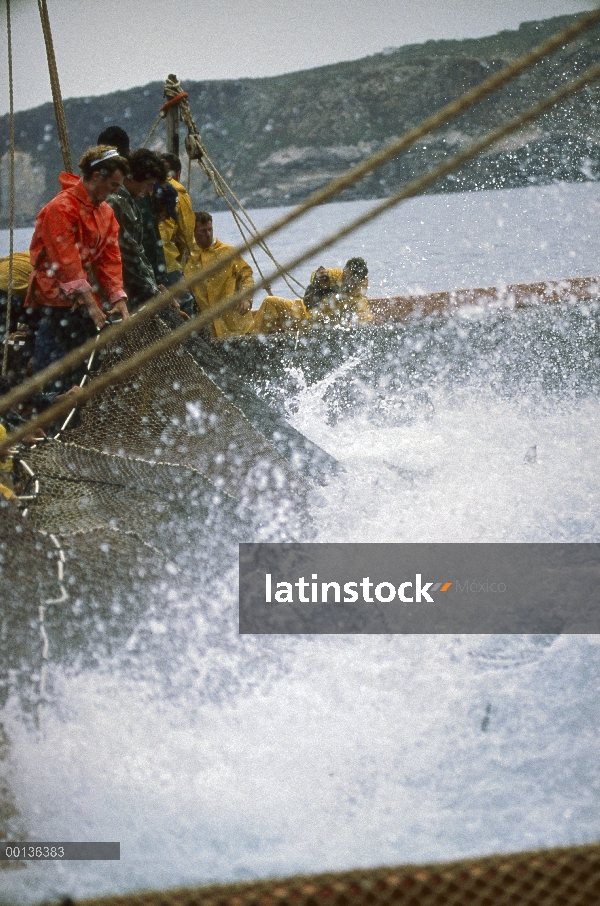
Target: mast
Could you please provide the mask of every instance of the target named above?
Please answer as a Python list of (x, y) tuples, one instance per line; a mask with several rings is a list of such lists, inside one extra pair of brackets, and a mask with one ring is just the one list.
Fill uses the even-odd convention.
[[(178, 104), (175, 104), (166, 110), (166, 151), (179, 157), (179, 121), (180, 117)], [(172, 96), (167, 93), (167, 87), (177, 81), (177, 77), (170, 73), (165, 84), (165, 97), (169, 98)]]

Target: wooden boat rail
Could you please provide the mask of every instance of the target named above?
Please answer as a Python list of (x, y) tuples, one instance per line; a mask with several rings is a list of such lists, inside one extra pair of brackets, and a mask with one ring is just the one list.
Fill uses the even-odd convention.
[(489, 308), (523, 308), (549, 303), (559, 303), (567, 301), (580, 301), (586, 298), (600, 298), (600, 276), (588, 276), (552, 281), (545, 281), (508, 285), (504, 287), (491, 287), (432, 292), (424, 294), (410, 294), (368, 300), (376, 323), (381, 324), (391, 320), (402, 320), (414, 317), (456, 311), (465, 306)]

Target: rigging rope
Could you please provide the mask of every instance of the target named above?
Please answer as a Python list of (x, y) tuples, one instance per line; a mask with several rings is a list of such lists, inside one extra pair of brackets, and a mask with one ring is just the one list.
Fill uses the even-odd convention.
[(65, 172), (73, 173), (73, 167), (68, 136), (65, 113), (63, 104), (51, 30), (46, 0), (38, 0), (38, 5), (46, 49), (53, 102), (58, 134)]
[(9, 101), (10, 145), (10, 192), (9, 215), (9, 255), (6, 317), (2, 369), (2, 376), (6, 374), (7, 370), (10, 333), (10, 322), (13, 288), (13, 261), (14, 239), (15, 195), (15, 139), (12, 52), (11, 12), (10, 0), (6, 0), (7, 33), (8, 53)]
[[(164, 88), (165, 96), (171, 99), (168, 103), (177, 103), (181, 119), (189, 130), (184, 144), (190, 160), (197, 160), (212, 185), (217, 197), (223, 198), (233, 216), (241, 235), (246, 243), (246, 235), (255, 237), (259, 246), (278, 269), (279, 264), (264, 241), (260, 237), (260, 233), (249, 214), (211, 160), (203, 143), (192, 115), (187, 93), (183, 92), (179, 80), (173, 75), (169, 75)], [(289, 281), (293, 281), (304, 292), (304, 286), (289, 273), (285, 272), (281, 274), (291, 292), (298, 294)], [(261, 269), (250, 247), (247, 246), (259, 275), (263, 278)], [(264, 283), (266, 290), (271, 294), (271, 287)]]
[[(305, 202), (275, 222), (250, 243), (239, 246), (218, 261), (183, 282), (188, 288), (209, 277), (220, 268), (248, 250), (250, 245), (256, 245), (299, 218), (312, 208), (330, 199), (414, 143), (420, 138), (461, 113), (517, 76), (544, 57), (560, 49), (584, 31), (600, 22), (600, 9), (579, 17), (575, 22), (437, 112), (382, 150), (311, 195)], [(99, 338), (91, 340), (0, 398), (0, 412), (7, 410), (81, 362), (96, 348), (101, 349), (147, 320), (171, 302), (181, 290), (180, 283), (177, 289), (173, 288), (157, 296), (132, 318), (119, 325), (104, 329)], [(482, 149), (479, 142), (397, 193), (359, 219), (292, 261), (287, 267), (295, 267), (405, 198), (409, 197), (469, 159)], [(237, 305), (245, 295), (240, 294), (187, 323), (190, 334)], [(550, 107), (598, 77), (593, 67), (579, 78), (554, 94), (543, 105)], [(513, 131), (531, 118), (531, 110), (538, 111), (538, 105), (500, 129), (503, 135)], [(0, 452), (28, 433), (21, 428), (11, 434), (0, 448)], [(68, 411), (68, 405), (55, 404), (51, 411), (55, 417)], [(493, 136), (483, 147), (498, 140), (498, 130), (488, 134)], [(93, 395), (89, 387), (81, 393)], [(279, 269), (270, 279), (279, 277)], [(175, 334), (182, 340), (180, 328)]]
[(158, 126), (164, 117), (163, 117), (162, 110), (155, 123), (143, 143), (141, 147), (146, 147), (150, 139), (156, 130)]
[[(246, 289), (187, 322), (151, 346), (145, 348), (131, 358), (123, 361), (81, 390), (77, 401), (81, 404), (114, 383), (119, 382), (157, 356), (177, 346), (191, 335), (247, 298), (256, 288), (260, 288), (266, 282), (280, 277), (282, 272), (296, 267), (379, 216), (405, 199), (416, 196), (426, 188), (488, 148), (600, 77), (600, 62), (589, 68), (580, 76), (510, 121), (485, 135), (466, 149), (424, 175), (412, 181), (399, 191), (322, 241), (309, 248), (255, 286)], [(35, 429), (45, 427), (52, 423), (72, 405), (64, 401), (50, 407), (43, 413), (12, 432), (0, 445), (0, 455), (12, 445)], [(177, 290), (181, 291), (182, 283), (188, 288), (207, 276), (208, 268), (202, 273), (179, 283)], [(173, 297), (172, 292), (155, 301), (163, 305)], [(0, 406), (6, 406), (10, 393), (0, 400)], [(138, 317), (128, 319), (139, 324)]]

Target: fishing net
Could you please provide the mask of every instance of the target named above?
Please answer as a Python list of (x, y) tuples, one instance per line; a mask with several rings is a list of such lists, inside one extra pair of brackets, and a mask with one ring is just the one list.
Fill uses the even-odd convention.
[[(288, 540), (310, 532), (308, 497), (314, 485), (307, 476), (313, 466), (328, 467), (333, 461), (269, 409), (199, 337), (155, 358), (129, 378), (104, 390), (80, 408), (62, 435), (21, 451), (16, 470), (21, 483), (18, 493), (28, 504), (24, 513), (12, 501), (0, 500), (0, 708), (15, 694), (23, 714), (36, 715), (52, 693), (50, 662), (77, 668), (123, 648), (138, 623), (145, 621), (153, 607), (165, 608), (192, 595), (200, 612), (210, 599), (212, 586), (235, 572), (239, 540)], [(165, 335), (171, 327), (157, 316), (134, 330), (99, 357), (95, 371), (102, 373)], [(227, 392), (219, 388), (199, 362), (204, 358)], [(238, 396), (250, 416), (231, 401)]]
[(236, 884), (112, 896), (81, 901), (88, 906), (595, 906), (600, 900), (600, 844), (486, 857), (442, 864), (361, 870)]
[[(217, 505), (230, 506), (240, 518), (249, 518), (262, 524), (303, 504), (311, 487), (297, 467), (311, 444), (299, 435), (299, 448), (294, 459), (291, 437), (296, 433), (247, 390), (244, 399), (255, 422), (265, 421), (262, 432), (209, 377), (198, 360), (204, 350), (199, 339), (158, 356), (129, 379), (106, 389), (82, 408), (77, 426), (64, 432), (60, 440), (48, 440), (26, 454), (27, 463), (40, 484), (40, 492), (29, 508), (29, 518), (34, 528), (64, 536), (90, 531), (131, 532), (152, 545), (157, 524), (185, 510), (207, 520), (209, 509)], [(153, 318), (105, 351), (98, 370), (103, 372), (164, 336), (170, 328), (159, 318)], [(288, 440), (282, 454), (267, 437), (279, 434)], [(235, 378), (221, 365), (221, 378), (233, 386), (229, 397), (235, 395)]]
[[(123, 382), (106, 389), (77, 411), (76, 422), (58, 437), (23, 450), (16, 468), (22, 483), (19, 494), (28, 500), (25, 513), (11, 502), (0, 499), (0, 706), (16, 691), (25, 711), (35, 711), (42, 698), (39, 672), (45, 641), (39, 607), (44, 606), (52, 659), (67, 665), (90, 652), (90, 634), (95, 640), (93, 647), (100, 653), (104, 644), (122, 644), (153, 601), (168, 600), (174, 592), (208, 595), (211, 583), (235, 567), (239, 540), (287, 540), (310, 531), (307, 499), (314, 486), (307, 476), (316, 465), (321, 473), (333, 462), (254, 395), (199, 337), (159, 356)], [(164, 336), (170, 327), (157, 316), (106, 350), (96, 365), (101, 373)], [(221, 389), (199, 363), (203, 357), (226, 391)], [(231, 401), (238, 396), (250, 416)]]

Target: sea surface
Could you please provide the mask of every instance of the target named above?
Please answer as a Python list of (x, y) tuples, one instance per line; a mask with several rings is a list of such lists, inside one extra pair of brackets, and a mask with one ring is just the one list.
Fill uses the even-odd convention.
[[(0, 710), (0, 722), (9, 741), (8, 783), (25, 839), (44, 841), (121, 841), (120, 862), (37, 863), (0, 873), (0, 903), (35, 903), (55, 898), (409, 862), (421, 862), (600, 840), (600, 638), (596, 636), (380, 636), (238, 637), (237, 578), (228, 541), (216, 538), (210, 550), (217, 581), (162, 588), (140, 621), (80, 661), (50, 663), (52, 695), (39, 730), (23, 713), (16, 694)], [(297, 365), (263, 393), (285, 407), (291, 423), (341, 461), (346, 471), (315, 492), (311, 505), (313, 539), (322, 542), (600, 542), (600, 331), (597, 305), (574, 302), (527, 311), (459, 311), (454, 317), (408, 324), (377, 349), (368, 342), (316, 380)], [(303, 283), (316, 265), (339, 266), (351, 255), (364, 256), (370, 268), (370, 296), (600, 274), (600, 183), (433, 196), (412, 200), (296, 270)], [(271, 243), (281, 263), (367, 209), (368, 201), (322, 206)], [(215, 235), (236, 243), (235, 228), (225, 214), (215, 215)], [(189, 559), (193, 562), (201, 526), (188, 525)], [(266, 225), (281, 211), (255, 211), (256, 222)], [(25, 248), (30, 231), (18, 231), (15, 248)], [(106, 576), (106, 601), (119, 598)]]

